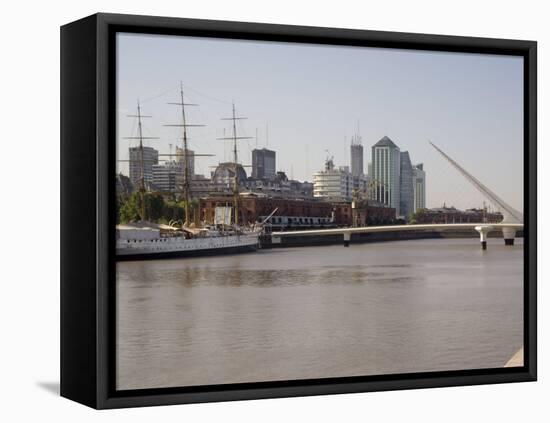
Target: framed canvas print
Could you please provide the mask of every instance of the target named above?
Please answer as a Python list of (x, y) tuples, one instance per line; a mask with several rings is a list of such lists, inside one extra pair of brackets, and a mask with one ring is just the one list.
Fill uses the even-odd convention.
[(536, 381), (536, 42), (107, 14), (97, 14), (61, 27), (61, 395), (92, 407), (106, 408), (525, 381)]

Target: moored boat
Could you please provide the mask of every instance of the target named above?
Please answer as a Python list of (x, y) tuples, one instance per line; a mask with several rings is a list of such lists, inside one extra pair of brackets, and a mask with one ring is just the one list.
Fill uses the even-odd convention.
[[(148, 116), (142, 115), (139, 100), (137, 106), (137, 115), (129, 115), (138, 119), (138, 137), (124, 137), (139, 140), (140, 162), (140, 221), (133, 223), (118, 224), (116, 228), (116, 260), (133, 260), (206, 255), (239, 253), (257, 250), (264, 222), (253, 226), (241, 225), (239, 221), (239, 189), (236, 170), (233, 180), (233, 206), (220, 207), (214, 222), (210, 225), (204, 223), (191, 223), (189, 208), (190, 198), (190, 184), (192, 173), (189, 168), (188, 158), (190, 154), (188, 147), (188, 127), (204, 126), (203, 125), (189, 124), (186, 119), (185, 105), (198, 106), (193, 103), (185, 103), (182, 83), (180, 85), (180, 100), (169, 104), (181, 106), (182, 122), (165, 126), (181, 127), (183, 131), (181, 152), (174, 155), (171, 152), (168, 156), (179, 156), (183, 164), (183, 172), (180, 183), (181, 189), (179, 197), (184, 203), (184, 220), (168, 225), (148, 222), (145, 198), (148, 192), (145, 182), (143, 140), (157, 138), (143, 136), (141, 119)], [(237, 140), (250, 138), (237, 136), (236, 120), (244, 118), (236, 116), (234, 103), (231, 117), (222, 119), (233, 121), (233, 136), (220, 139), (233, 141), (233, 165), (236, 169), (239, 164), (237, 160)], [(193, 153), (193, 157), (202, 156), (213, 156), (210, 154), (199, 154)], [(169, 192), (171, 196), (177, 195), (177, 192)]]
[(225, 229), (211, 228), (179, 228), (167, 225), (156, 224), (147, 222), (136, 224), (117, 225), (116, 252), (117, 260), (132, 260), (195, 256), (240, 253), (256, 251), (259, 245), (260, 228), (247, 228), (243, 230), (232, 228)]

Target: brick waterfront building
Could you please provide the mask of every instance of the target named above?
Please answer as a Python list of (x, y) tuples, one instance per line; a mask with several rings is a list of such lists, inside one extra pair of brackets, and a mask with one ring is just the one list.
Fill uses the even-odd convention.
[[(239, 196), (239, 222), (253, 223), (265, 218), (277, 208), (276, 216), (309, 217), (321, 217), (330, 219), (332, 214), (332, 207), (330, 203), (313, 200), (303, 199), (291, 199), (270, 197), (254, 194), (248, 194)], [(201, 219), (202, 220), (210, 223), (214, 221), (215, 207), (233, 206), (233, 197), (229, 195), (214, 195), (200, 199)]]
[(335, 216), (335, 222), (337, 226), (354, 226), (358, 227), (380, 225), (386, 225), (394, 223), (396, 218), (396, 213), (395, 209), (372, 201), (357, 201), (354, 208), (351, 202), (333, 202), (332, 204)]
[(415, 220), (417, 224), (427, 224), (478, 223), (498, 223), (502, 221), (503, 217), (500, 212), (488, 212), (483, 209), (476, 209), (460, 210), (453, 207), (444, 207), (429, 209), (420, 209), (415, 215)]
[[(277, 209), (270, 221), (274, 227), (278, 227), (282, 229), (295, 228), (348, 226), (353, 226), (353, 215), (357, 217), (356, 226), (364, 226), (368, 224), (391, 224), (395, 218), (395, 209), (387, 207), (381, 207), (373, 205), (359, 204), (357, 210), (353, 213), (351, 202), (330, 202), (312, 199), (295, 199), (271, 197), (251, 193), (239, 196), (239, 222), (251, 224), (255, 222), (260, 222)], [(233, 206), (233, 196), (220, 194), (221, 195), (213, 195), (200, 199), (200, 206), (201, 220), (210, 223), (214, 222), (215, 211), (216, 207)]]

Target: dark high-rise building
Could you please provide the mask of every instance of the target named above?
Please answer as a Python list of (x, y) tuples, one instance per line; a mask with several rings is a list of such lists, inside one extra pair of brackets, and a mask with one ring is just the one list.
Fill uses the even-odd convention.
[(261, 149), (254, 149), (252, 152), (252, 177), (256, 179), (274, 179), (276, 176), (276, 152), (265, 148)]
[(407, 220), (410, 218), (414, 211), (414, 203), (413, 168), (409, 154), (406, 150), (405, 152), (400, 152), (400, 214)]
[[(134, 188), (135, 189), (139, 189), (141, 184), (141, 152), (139, 147), (129, 147), (129, 176)], [(153, 181), (153, 165), (158, 164), (158, 151), (151, 147), (143, 147), (143, 174), (145, 187), (149, 187)]]
[(363, 148), (360, 137), (358, 136), (353, 137), (350, 149), (351, 155), (351, 172), (352, 176), (356, 177), (360, 176), (364, 174), (363, 154)]
[(190, 149), (187, 149), (187, 154), (185, 153), (183, 148), (176, 146), (176, 160), (182, 168), (182, 172), (184, 171), (184, 167), (185, 161), (187, 161), (188, 171), (189, 176), (193, 176), (195, 173), (195, 160), (194, 151)]

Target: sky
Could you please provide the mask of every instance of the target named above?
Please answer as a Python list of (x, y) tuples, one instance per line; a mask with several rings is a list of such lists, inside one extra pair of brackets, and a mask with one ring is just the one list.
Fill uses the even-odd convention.
[[(426, 173), (427, 207), (438, 207), (444, 204), (462, 209), (483, 206), (484, 198), (428, 144), (433, 142), (509, 204), (519, 210), (523, 211), (523, 58), (503, 55), (473, 54), (257, 41), (213, 39), (194, 37), (118, 33), (117, 40), (117, 154), (120, 160), (128, 160), (128, 147), (136, 145), (136, 141), (122, 138), (137, 135), (137, 120), (126, 115), (135, 115), (138, 98), (144, 114), (152, 116), (143, 120), (144, 136), (159, 137), (144, 143), (166, 154), (177, 145), (181, 145), (181, 128), (162, 126), (181, 123), (181, 108), (166, 103), (179, 101), (180, 81), (184, 86), (185, 101), (199, 105), (186, 107), (187, 122), (206, 126), (189, 129), (190, 148), (196, 152), (216, 155), (196, 159), (195, 172), (208, 176), (218, 162), (232, 161), (231, 142), (215, 139), (231, 134), (231, 121), (220, 120), (231, 115), (231, 103), (235, 103), (237, 114), (248, 118), (237, 122), (237, 135), (252, 137), (239, 142), (239, 162), (250, 165), (252, 149), (266, 147), (276, 151), (277, 168), (293, 179), (312, 181), (314, 172), (323, 169), (326, 158), (333, 155), (336, 166), (350, 166), (350, 138), (359, 130), (365, 152), (365, 174), (371, 157), (371, 146), (384, 136), (388, 136), (404, 151), (408, 151), (414, 164), (423, 162)], [(127, 163), (120, 161), (119, 170), (127, 174)]]

